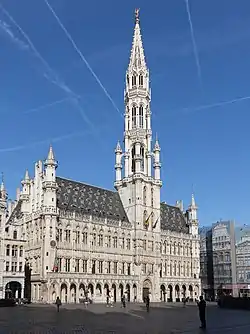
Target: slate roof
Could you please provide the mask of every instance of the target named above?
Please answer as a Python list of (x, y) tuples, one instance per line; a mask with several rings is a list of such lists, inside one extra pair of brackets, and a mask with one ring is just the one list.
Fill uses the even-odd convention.
[(59, 177), (57, 177), (56, 180), (58, 186), (57, 195), (57, 205), (60, 209), (78, 212), (85, 214), (89, 214), (114, 220), (120, 220), (127, 223), (129, 222), (126, 213), (124, 209), (118, 192), (104, 189), (100, 188), (90, 185), (79, 182), (74, 181)]
[(21, 208), (22, 201), (20, 200), (19, 200), (14, 209), (9, 217), (7, 221), (7, 225), (14, 222), (16, 218), (17, 219), (20, 219), (22, 215)]
[(183, 214), (179, 208), (174, 206), (171, 206), (165, 203), (161, 203), (161, 218), (160, 216), (161, 222), (161, 229), (164, 230), (168, 230), (179, 233), (183, 233), (188, 234), (189, 232), (189, 228), (186, 222), (185, 218)]

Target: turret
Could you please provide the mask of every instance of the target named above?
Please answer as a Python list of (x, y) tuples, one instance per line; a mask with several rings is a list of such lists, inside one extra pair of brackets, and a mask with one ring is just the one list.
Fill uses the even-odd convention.
[(50, 146), (49, 151), (47, 158), (44, 162), (44, 179), (43, 183), (44, 195), (44, 205), (47, 206), (51, 207), (56, 208), (56, 191), (57, 187), (56, 182), (56, 169), (58, 166), (58, 164), (55, 158), (52, 146)]
[(156, 180), (160, 180), (160, 171), (161, 167), (160, 158), (160, 149), (161, 151), (160, 146), (157, 138), (155, 143), (154, 150), (154, 162), (155, 178)]
[(122, 177), (122, 165), (121, 161), (122, 157), (122, 150), (120, 144), (120, 142), (118, 141), (115, 152), (116, 158), (115, 171), (116, 169), (116, 182), (117, 182), (121, 181)]
[(197, 214), (198, 208), (195, 202), (194, 194), (193, 193), (191, 199), (191, 203), (189, 206), (187, 211), (188, 221), (190, 228), (190, 233), (194, 235), (198, 235), (198, 221)]

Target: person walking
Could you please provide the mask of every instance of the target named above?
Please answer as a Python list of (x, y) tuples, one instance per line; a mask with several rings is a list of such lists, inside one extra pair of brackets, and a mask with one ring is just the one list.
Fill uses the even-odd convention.
[(146, 307), (147, 312), (149, 312), (150, 299), (148, 294), (145, 299)]
[(60, 298), (58, 297), (56, 298), (57, 312), (59, 312), (59, 309), (62, 303), (61, 302)]
[(200, 301), (197, 301), (197, 303), (199, 311), (199, 315), (201, 323), (201, 324), (200, 328), (202, 329), (206, 329), (206, 302), (203, 297), (204, 296), (200, 296)]

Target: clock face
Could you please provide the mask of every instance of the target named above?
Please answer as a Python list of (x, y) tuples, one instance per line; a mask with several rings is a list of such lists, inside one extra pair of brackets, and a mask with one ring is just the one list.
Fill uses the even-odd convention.
[(50, 242), (51, 247), (55, 248), (54, 247), (56, 246), (56, 242), (57, 241), (53, 240)]

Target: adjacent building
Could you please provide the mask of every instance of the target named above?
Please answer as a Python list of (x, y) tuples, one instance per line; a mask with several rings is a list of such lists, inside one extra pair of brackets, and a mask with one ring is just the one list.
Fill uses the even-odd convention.
[(212, 231), (211, 227), (203, 227), (199, 229), (200, 239), (200, 276), (201, 282), (202, 292), (206, 299), (207, 300), (214, 300), (214, 283), (213, 260), (212, 237)]
[[(190, 206), (184, 211), (181, 202), (174, 206), (161, 201), (161, 177), (160, 146), (157, 138), (153, 143), (153, 133), (151, 123), (151, 92), (148, 67), (146, 63), (142, 41), (138, 11), (136, 11), (134, 34), (129, 64), (126, 74), (124, 127), (123, 148), (118, 141), (115, 151), (115, 192), (81, 182), (57, 176), (58, 164), (51, 146), (46, 161), (38, 161), (35, 165), (34, 178), (26, 171), (22, 184), (22, 189), (14, 208), (5, 223), (4, 255), (5, 265), (9, 263), (9, 273), (14, 274), (16, 268), (23, 269), (24, 257), (31, 270), (31, 297), (33, 302), (43, 301), (54, 302), (58, 295), (65, 302), (79, 302), (87, 293), (96, 302), (105, 302), (108, 295), (112, 294), (115, 301), (119, 301), (124, 292), (128, 301), (142, 301), (149, 293), (151, 301), (180, 301), (182, 297), (198, 298), (200, 291), (200, 248), (198, 230), (198, 209), (193, 194)], [(9, 288), (6, 280), (2, 284), (4, 291)], [(14, 268), (11, 264), (15, 256)]]
[(237, 277), (237, 283), (238, 291), (240, 296), (246, 295), (249, 296), (250, 294), (250, 236), (246, 231), (241, 237), (240, 241), (236, 244), (236, 255)]

